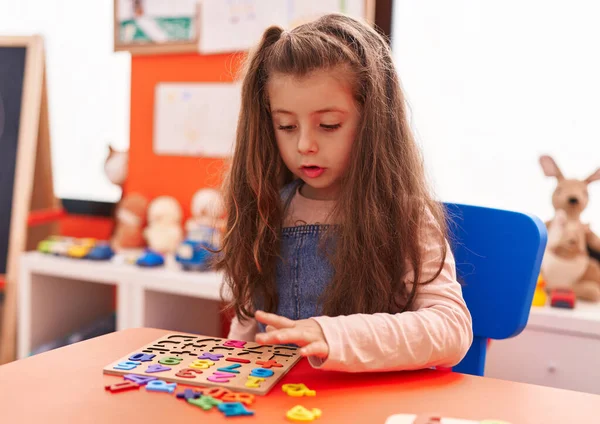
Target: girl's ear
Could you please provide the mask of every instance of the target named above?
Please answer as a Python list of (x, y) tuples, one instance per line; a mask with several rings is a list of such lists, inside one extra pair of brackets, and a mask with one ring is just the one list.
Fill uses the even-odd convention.
[(595, 172), (585, 179), (584, 181), (588, 184), (594, 181), (600, 180), (600, 168), (598, 168)]
[(550, 156), (546, 155), (542, 155), (539, 160), (541, 166), (543, 170), (545, 175), (549, 177), (555, 177), (559, 180), (564, 179), (563, 175), (559, 168), (555, 162)]

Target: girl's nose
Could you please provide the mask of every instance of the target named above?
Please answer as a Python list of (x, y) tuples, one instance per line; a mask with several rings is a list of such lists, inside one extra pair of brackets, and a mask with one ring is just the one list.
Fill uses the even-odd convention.
[(297, 148), (299, 153), (304, 155), (309, 154), (315, 154), (318, 150), (318, 146), (313, 133), (314, 132), (307, 130), (301, 132), (299, 137), (298, 144)]

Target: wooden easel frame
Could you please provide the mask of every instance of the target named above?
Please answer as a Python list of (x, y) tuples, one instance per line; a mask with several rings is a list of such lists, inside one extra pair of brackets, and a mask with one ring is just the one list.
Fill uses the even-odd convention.
[[(32, 209), (55, 207), (57, 203), (53, 191), (50, 150), (50, 142), (45, 73), (44, 45), (42, 36), (0, 37), (0, 47), (21, 47), (26, 48), (24, 75), (14, 182), (6, 275), (5, 300), (0, 343), (0, 364), (14, 360), (16, 353), (17, 296), (18, 292), (18, 272), (20, 256), (31, 245), (33, 237), (27, 223), (29, 214)], [(38, 232), (38, 237), (44, 236)]]

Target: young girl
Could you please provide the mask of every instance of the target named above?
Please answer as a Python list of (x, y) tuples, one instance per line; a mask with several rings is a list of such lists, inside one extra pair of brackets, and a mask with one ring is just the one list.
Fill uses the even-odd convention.
[(404, 100), (387, 43), (373, 28), (341, 15), (330, 15), (288, 31), (275, 27), (267, 29), (257, 49), (249, 57), (244, 78), (236, 147), (226, 185), (227, 223), (219, 265), (224, 272), (235, 312), (229, 339), (253, 340), (263, 344), (295, 344), (314, 366), (326, 370), (365, 371), (396, 370), (455, 365), (464, 357), (472, 341), (471, 318), (456, 278), (454, 259), (446, 241), (445, 221), (441, 205), (432, 199), (426, 186), (423, 167), (406, 118)]

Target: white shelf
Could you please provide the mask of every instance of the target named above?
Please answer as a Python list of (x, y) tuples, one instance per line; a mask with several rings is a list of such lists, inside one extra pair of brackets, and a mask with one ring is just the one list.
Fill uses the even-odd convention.
[(18, 357), (23, 358), (38, 345), (60, 337), (86, 323), (113, 310), (113, 294), (116, 289), (117, 330), (133, 327), (157, 327), (182, 331), (193, 328), (204, 334), (217, 336), (221, 330), (219, 312), (221, 297), (222, 273), (183, 271), (172, 257), (167, 258), (164, 267), (144, 268), (126, 262), (124, 255), (119, 255), (108, 261), (95, 261), (66, 258), (48, 255), (37, 252), (27, 252), (21, 256), (19, 286)]
[(523, 332), (514, 338), (503, 340), (493, 340), (487, 355), (485, 375), (489, 377), (578, 391), (600, 394), (600, 319), (600, 304), (578, 301), (574, 309), (555, 308), (550, 306), (532, 307), (527, 325)]
[(527, 328), (534, 329), (550, 329), (554, 331), (560, 331), (584, 334), (590, 336), (598, 336), (600, 339), (600, 304), (577, 300), (575, 308), (571, 309), (557, 308), (548, 306), (540, 307), (532, 307)]

